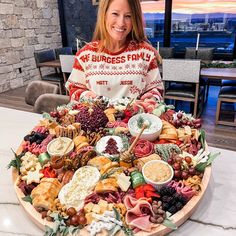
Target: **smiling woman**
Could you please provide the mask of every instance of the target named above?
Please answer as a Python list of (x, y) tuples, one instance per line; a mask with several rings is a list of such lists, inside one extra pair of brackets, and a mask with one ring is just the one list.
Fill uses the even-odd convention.
[(162, 100), (162, 95), (163, 87), (158, 66), (159, 54), (147, 41), (144, 31), (143, 21), (140, 0), (100, 0), (99, 4), (97, 20), (92, 42), (87, 44), (77, 52), (72, 72), (67, 82), (66, 86), (70, 93), (71, 100), (76, 100), (92, 98), (99, 96), (104, 96), (112, 99), (125, 97), (136, 98), (140, 98), (144, 95), (154, 98), (158, 100)]

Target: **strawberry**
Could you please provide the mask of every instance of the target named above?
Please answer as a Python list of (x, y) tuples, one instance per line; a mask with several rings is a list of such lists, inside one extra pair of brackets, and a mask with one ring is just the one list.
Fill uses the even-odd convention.
[(148, 191), (156, 192), (155, 191), (157, 190), (150, 184), (146, 184), (142, 186), (144, 187), (143, 188), (145, 192)]

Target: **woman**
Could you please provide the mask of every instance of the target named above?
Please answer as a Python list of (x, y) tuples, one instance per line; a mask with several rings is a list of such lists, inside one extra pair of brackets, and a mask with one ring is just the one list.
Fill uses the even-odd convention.
[(141, 8), (139, 0), (100, 0), (99, 5), (97, 22), (92, 42), (89, 43), (77, 52), (72, 72), (65, 86), (69, 91), (71, 100), (79, 100), (80, 96), (91, 96), (89, 97), (104, 96), (110, 98), (119, 98), (123, 97), (140, 98), (143, 96), (153, 97), (158, 100), (162, 100), (163, 85), (161, 79), (158, 67), (158, 53), (151, 45), (146, 42), (143, 25)]

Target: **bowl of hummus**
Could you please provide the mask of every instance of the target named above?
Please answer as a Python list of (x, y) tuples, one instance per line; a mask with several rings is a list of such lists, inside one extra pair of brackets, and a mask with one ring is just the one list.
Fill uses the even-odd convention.
[(72, 139), (65, 137), (59, 137), (52, 140), (52, 141), (48, 143), (47, 148), (47, 152), (48, 152), (50, 156), (65, 156), (69, 154), (69, 153), (73, 151), (74, 147), (74, 143)]
[(140, 137), (140, 139), (142, 139), (150, 141), (155, 141), (159, 136), (162, 130), (162, 122), (160, 118), (152, 114), (146, 113), (139, 113), (130, 118), (128, 122), (128, 128), (131, 135), (136, 137), (140, 132), (143, 126), (145, 125), (146, 127)]
[(152, 160), (148, 162), (142, 167), (142, 173), (146, 183), (150, 184), (159, 190), (162, 186), (168, 184), (172, 179), (174, 175), (174, 173), (173, 169), (167, 162), (160, 160)]

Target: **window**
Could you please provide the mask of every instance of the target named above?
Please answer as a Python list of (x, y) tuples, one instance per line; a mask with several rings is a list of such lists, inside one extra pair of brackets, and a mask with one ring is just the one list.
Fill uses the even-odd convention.
[(215, 48), (215, 53), (233, 53), (234, 41), (235, 34), (236, 30), (236, 6), (235, 1), (209, 0), (202, 1), (200, 0), (188, 1), (190, 0), (173, 0), (172, 11), (172, 18), (171, 41), (171, 46), (174, 46), (176, 51), (183, 51), (187, 47), (196, 47), (197, 38), (197, 34), (200, 32), (199, 47), (211, 47)]
[[(175, 47), (175, 53), (183, 53), (186, 47), (196, 47), (197, 36), (200, 32), (199, 47), (211, 47), (215, 48), (215, 53), (222, 54), (233, 54), (235, 38), (236, 36), (236, 7), (235, 0), (172, 0), (172, 7), (171, 38), (171, 42), (170, 46)], [(158, 40), (161, 46), (163, 45), (164, 23), (165, 0), (161, 0), (157, 2), (147, 1), (141, 3), (146, 23), (145, 31), (148, 38), (151, 43), (156, 47)]]
[(165, 2), (166, 1), (162, 0), (157, 2), (149, 1), (141, 2), (142, 10), (144, 15), (145, 25), (145, 32), (148, 39), (152, 44), (155, 47), (157, 47), (157, 43), (158, 41), (161, 47), (163, 45), (164, 25), (164, 16), (165, 6)]

